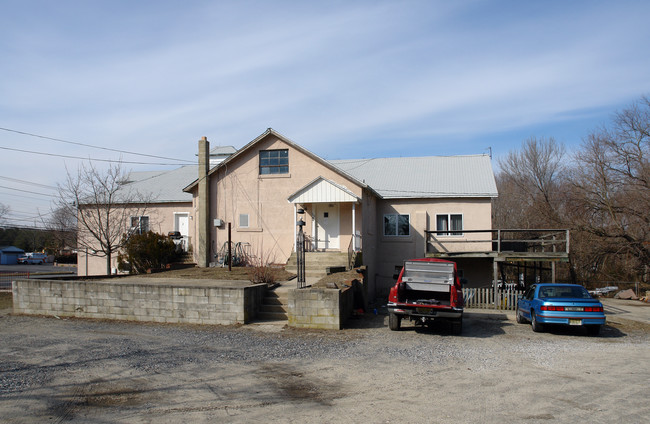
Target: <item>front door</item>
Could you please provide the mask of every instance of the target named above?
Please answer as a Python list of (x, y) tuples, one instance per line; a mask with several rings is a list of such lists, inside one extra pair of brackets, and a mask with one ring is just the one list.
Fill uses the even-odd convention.
[(317, 249), (340, 249), (339, 236), (339, 203), (330, 204), (324, 203), (322, 204), (315, 204), (316, 216), (316, 232), (315, 236)]
[(189, 234), (189, 213), (175, 213), (174, 216), (175, 220), (174, 225), (174, 229), (180, 233), (183, 238), (181, 242), (184, 250), (187, 250), (187, 246)]

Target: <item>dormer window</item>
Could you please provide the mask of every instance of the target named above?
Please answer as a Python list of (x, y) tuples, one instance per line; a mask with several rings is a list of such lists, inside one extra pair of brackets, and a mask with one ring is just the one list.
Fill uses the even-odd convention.
[(259, 152), (259, 175), (285, 174), (289, 173), (288, 158), (288, 149), (280, 149), (278, 150), (264, 150)]

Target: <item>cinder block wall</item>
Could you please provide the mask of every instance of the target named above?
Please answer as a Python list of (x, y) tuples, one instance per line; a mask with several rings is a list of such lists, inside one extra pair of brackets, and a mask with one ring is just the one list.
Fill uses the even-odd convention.
[(255, 318), (266, 289), (265, 283), (241, 288), (203, 287), (177, 287), (165, 285), (106, 282), (31, 280), (13, 281), (13, 297), (14, 313), (36, 315), (141, 321), (168, 323), (213, 324), (228, 325), (238, 323), (245, 324)]
[(306, 328), (329, 329), (341, 329), (346, 319), (351, 315), (353, 303), (353, 290), (349, 289), (342, 290), (325, 288), (304, 288), (302, 289), (290, 289), (288, 295), (288, 323), (289, 327)]

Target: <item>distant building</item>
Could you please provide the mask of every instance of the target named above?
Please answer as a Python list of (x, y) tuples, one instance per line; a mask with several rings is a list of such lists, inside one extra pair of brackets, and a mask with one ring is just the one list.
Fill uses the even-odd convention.
[(24, 250), (21, 249), (14, 246), (0, 246), (0, 265), (13, 265), (18, 263), (17, 261), (18, 257), (25, 254)]

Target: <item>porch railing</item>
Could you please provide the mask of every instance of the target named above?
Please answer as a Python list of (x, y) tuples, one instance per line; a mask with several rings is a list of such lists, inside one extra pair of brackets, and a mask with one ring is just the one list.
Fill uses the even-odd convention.
[(465, 308), (472, 309), (482, 309), (515, 310), (518, 298), (525, 292), (518, 290), (497, 290), (495, 302), (495, 292), (493, 288), (463, 288), (463, 293), (465, 304)]
[[(463, 245), (462, 251), (470, 251), (467, 246), (478, 243), (482, 244), (479, 249), (472, 249), (483, 251), (487, 250), (499, 253), (506, 252), (539, 252), (568, 254), (570, 249), (570, 230), (566, 229), (490, 229), (486, 230), (461, 230), (425, 231), (426, 236), (425, 253), (459, 252), (454, 246)], [(490, 248), (485, 249), (486, 243)]]

